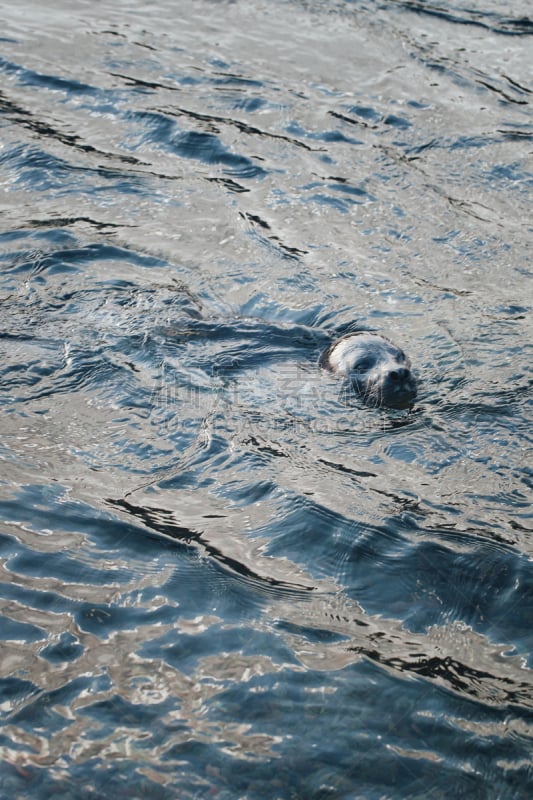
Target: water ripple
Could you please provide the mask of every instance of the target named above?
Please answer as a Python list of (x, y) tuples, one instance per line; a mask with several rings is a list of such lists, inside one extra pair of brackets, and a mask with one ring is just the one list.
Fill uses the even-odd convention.
[[(526, 797), (531, 783), (532, 647), (530, 338), (528, 279), (530, 85), (522, 50), (532, 27), (525, 4), (442, 2), (309, 2), (152, 4), (148, 16), (140, 6), (37, 4), (5, 7), (0, 45), (3, 219), (0, 235), (0, 404), (0, 530), (2, 797), (132, 798), (269, 797)], [(419, 380), (419, 395), (410, 411), (370, 410), (318, 367), (320, 353), (335, 337), (364, 328), (388, 335), (408, 351)]]

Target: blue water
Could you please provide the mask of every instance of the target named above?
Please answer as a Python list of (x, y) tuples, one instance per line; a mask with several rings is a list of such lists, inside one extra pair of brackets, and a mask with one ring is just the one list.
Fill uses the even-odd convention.
[[(328, 1), (99, 3), (23, 2), (4, 9), (0, 47), (1, 313), (0, 670), (0, 798), (98, 800), (191, 798), (385, 800), (440, 798), (521, 799), (533, 793), (533, 574), (531, 362), (531, 139), (531, 23), (529, 3), (477, 2)], [(367, 409), (317, 366), (319, 354), (334, 336), (351, 329), (372, 329), (389, 336), (408, 352), (419, 380), (419, 396), (410, 412)]]

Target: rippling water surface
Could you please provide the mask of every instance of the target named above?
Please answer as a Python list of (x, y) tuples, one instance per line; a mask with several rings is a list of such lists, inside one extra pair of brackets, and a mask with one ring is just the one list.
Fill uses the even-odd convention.
[[(532, 25), (526, 0), (362, 1), (123, 2), (2, 3), (1, 72), (1, 365), (0, 796), (31, 799), (316, 798), (527, 798), (533, 790), (531, 349)], [(421, 385), (412, 411), (376, 411), (344, 397), (339, 382), (316, 367), (320, 351), (340, 332), (361, 327), (388, 335), (409, 352)]]

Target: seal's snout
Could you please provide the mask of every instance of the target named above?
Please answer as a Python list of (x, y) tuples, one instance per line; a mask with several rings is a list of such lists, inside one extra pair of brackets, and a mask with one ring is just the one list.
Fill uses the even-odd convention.
[(402, 407), (409, 403), (416, 395), (416, 380), (408, 367), (398, 366), (388, 370), (383, 379), (382, 392), (382, 402), (392, 407)]
[(390, 378), (394, 381), (406, 381), (411, 378), (411, 374), (409, 369), (402, 367), (390, 371)]

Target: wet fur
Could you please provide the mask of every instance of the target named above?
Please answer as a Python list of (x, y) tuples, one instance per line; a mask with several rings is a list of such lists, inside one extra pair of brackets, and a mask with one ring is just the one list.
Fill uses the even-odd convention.
[(319, 365), (330, 371), (344, 376), (366, 404), (375, 407), (384, 406), (402, 408), (407, 407), (413, 400), (416, 395), (416, 380), (411, 370), (411, 364), (405, 353), (388, 339), (377, 334), (362, 331), (344, 336), (332, 343), (321, 355)]

